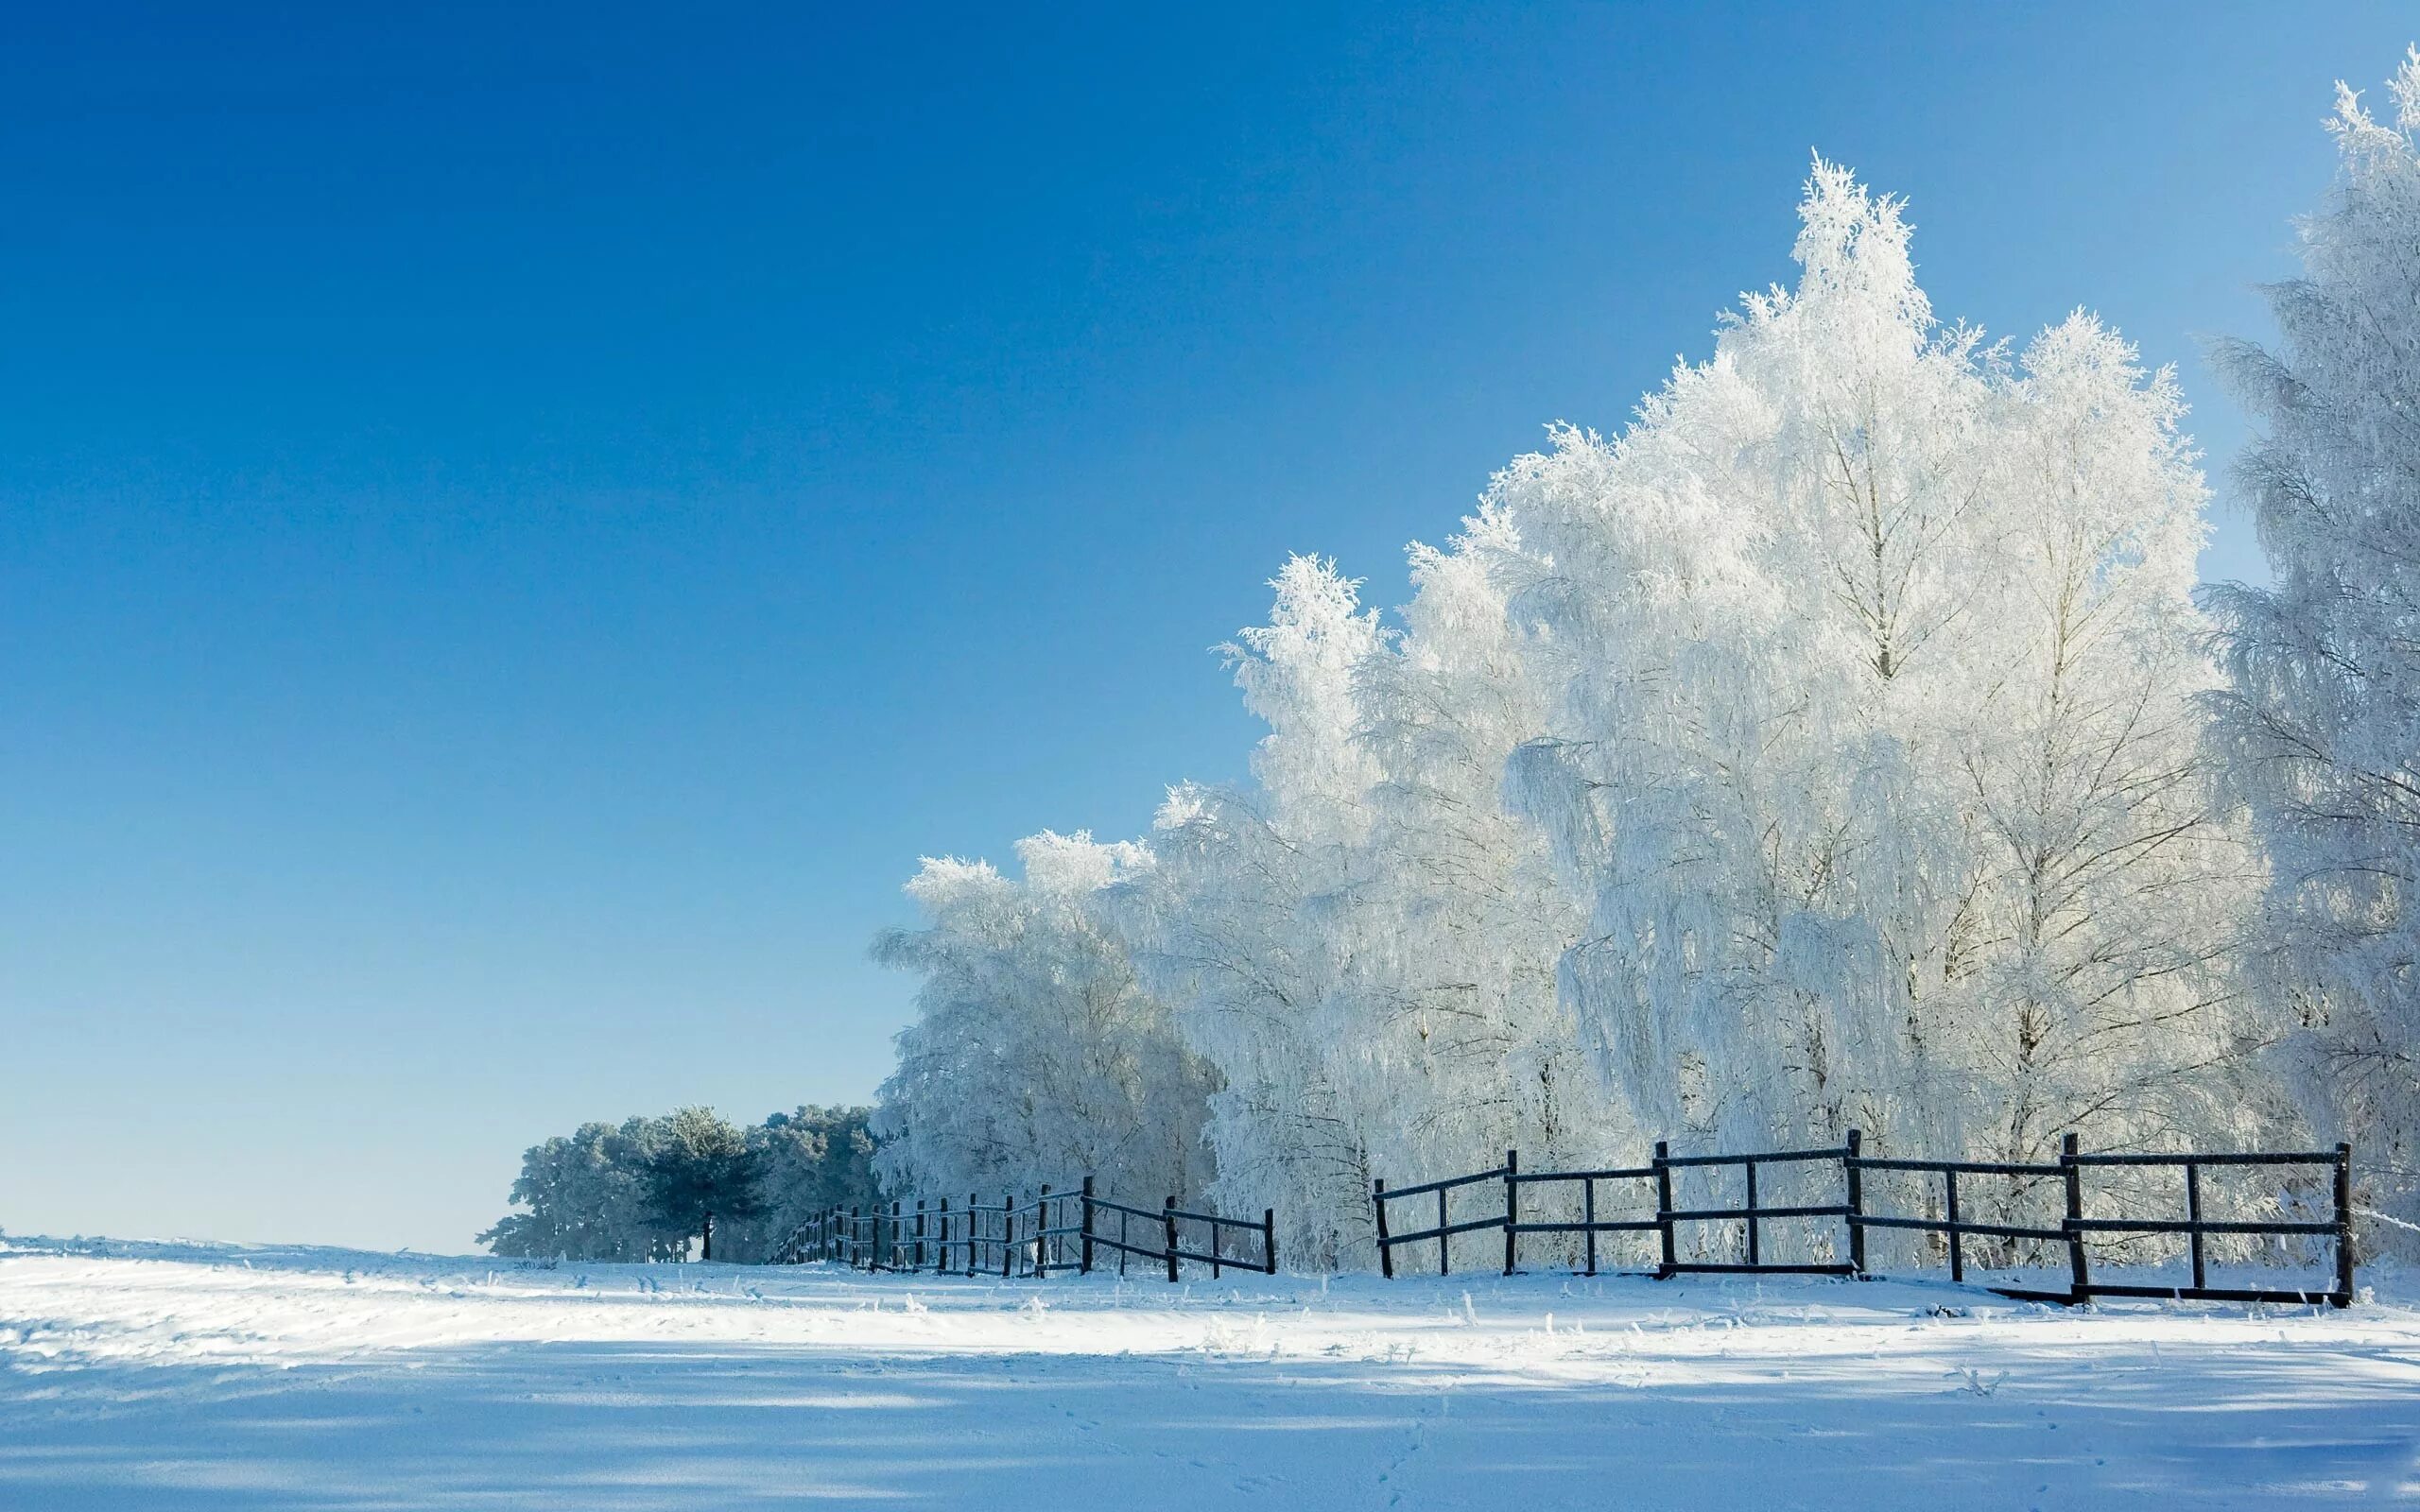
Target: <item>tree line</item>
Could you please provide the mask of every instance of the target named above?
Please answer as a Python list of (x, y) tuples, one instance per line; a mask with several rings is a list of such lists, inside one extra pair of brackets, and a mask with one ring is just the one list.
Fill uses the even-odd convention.
[(706, 1108), (684, 1108), (664, 1116), (629, 1118), (618, 1125), (596, 1121), (528, 1148), (510, 1195), (518, 1210), (477, 1237), (499, 1256), (602, 1262), (675, 1262), (690, 1259), (693, 1242), (700, 1260), (760, 1263), (770, 1260), (802, 1221), (833, 1206), (869, 1206), (876, 1199), (868, 1108), (804, 1106), (748, 1127), (733, 1125)]
[(2305, 1133), (2357, 1143), (2365, 1206), (2420, 1220), (2420, 49), (2393, 81), (2391, 121), (2339, 86), (2337, 182), (2298, 230), (2304, 274), (2269, 290), (2275, 342), (2221, 344), (2217, 365), (2259, 428), (2228, 487), (2256, 518), (2274, 580), (2196, 590), (2210, 502), (2176, 377), (2082, 311), (2017, 344), (1938, 317), (1916, 279), (1905, 206), (1819, 159), (1801, 198), (1795, 285), (1751, 294), (1614, 436), (1565, 424), (1495, 474), (1456, 536), (1409, 550), (1409, 599), (1381, 613), (1332, 561), (1296, 556), (1276, 575), (1273, 612), (1225, 650), (1247, 708), (1268, 726), (1244, 784), (1172, 786), (1147, 837), (1112, 843), (1046, 831), (1019, 844), (1017, 876), (977, 860), (929, 858), (907, 887), (925, 921), (879, 939), (876, 957), (920, 976), (917, 1013), (872, 1121), (874, 1172), (894, 1190), (994, 1190), (1090, 1171), (1119, 1191), (1197, 1194), (1238, 1211), (1276, 1206), (1285, 1250), (1307, 1264), (1369, 1265), (1372, 1177), (1478, 1168), (1514, 1145), (1547, 1168), (1607, 1163), (1661, 1133), (1737, 1149), (1827, 1144), (1858, 1126), (1876, 1151), (2039, 1163), (2076, 1131), (2108, 1148), (2244, 1147)]

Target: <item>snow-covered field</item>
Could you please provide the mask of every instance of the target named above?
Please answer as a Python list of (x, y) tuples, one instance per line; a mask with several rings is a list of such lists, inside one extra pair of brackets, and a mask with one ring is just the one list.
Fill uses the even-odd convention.
[(10, 1508), (718, 1508), (815, 1502), (1024, 1507), (1734, 1507), (1980, 1508), (2377, 1504), (2420, 1494), (2420, 1309), (2374, 1301), (2348, 1311), (2139, 1305), (2065, 1314), (1943, 1285), (1783, 1280), (1240, 1279), (1184, 1285), (1111, 1277), (1028, 1283), (865, 1277), (821, 1268), (564, 1266), (557, 1268), (329, 1249), (0, 1241), (0, 1506)]

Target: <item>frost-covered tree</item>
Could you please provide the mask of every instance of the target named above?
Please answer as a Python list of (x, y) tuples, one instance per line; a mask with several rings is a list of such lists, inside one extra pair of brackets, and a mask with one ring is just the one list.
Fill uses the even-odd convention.
[[(667, 1212), (655, 1201), (673, 1165), (695, 1166), (694, 1153), (679, 1136), (682, 1114), (582, 1125), (572, 1136), (552, 1138), (527, 1150), (510, 1197), (524, 1210), (508, 1214), (478, 1239), (500, 1256), (609, 1262), (673, 1261), (687, 1258), (690, 1240), (702, 1230), (703, 1206)], [(721, 1187), (740, 1187), (739, 1201), (716, 1204), (711, 1258), (727, 1261), (769, 1261), (802, 1219), (834, 1206), (870, 1205), (874, 1199), (868, 1109), (804, 1107), (738, 1133), (741, 1138), (740, 1181), (724, 1173)]]
[(1371, 1223), (1366, 1194), (1374, 1176), (1486, 1164), (1515, 1145), (1548, 1162), (1606, 1148), (1631, 1131), (1608, 1111), (1554, 987), (1553, 963), (1573, 937), (1577, 916), (1557, 892), (1542, 838), (1506, 811), (1499, 795), (1504, 758), (1535, 730), (1541, 708), (1480, 544), (1505, 533), (1502, 520), (1483, 514), (1451, 551), (1413, 548), (1415, 596), (1401, 632), (1387, 633), (1330, 563), (1296, 557), (1278, 576), (1272, 619), (1229, 648), (1248, 706), (1269, 725), (1248, 790), (1181, 787), (1163, 810), (1154, 841), (1161, 864), (1126, 892), (1125, 921), (1140, 962), (1226, 1084), (1212, 1105), (1223, 1200), (1240, 1211), (1273, 1204), (1287, 1225), (1286, 1250), (1310, 1263), (1368, 1263)]
[(2307, 1098), (2323, 1124), (2359, 1143), (2360, 1170), (2398, 1217), (2420, 1219), (2420, 49), (2411, 51), (2392, 86), (2395, 121), (2379, 121), (2342, 84), (2331, 128), (2341, 153), (2339, 177), (2322, 211), (2300, 223), (2303, 276), (2268, 290), (2280, 338), (2274, 350), (2230, 342), (2216, 354), (2260, 429), (2234, 469), (2274, 576), (2270, 587), (2225, 584), (2209, 592), (2231, 683), (2216, 701), (2236, 780), (2250, 801), (2271, 859), (2269, 977), (2307, 1029), (2298, 1045)]
[(1504, 513), (1485, 507), (1443, 550), (1415, 544), (1410, 551), (1413, 590), (1391, 654), (1367, 658), (1357, 684), (1362, 713), (1357, 737), (1378, 765), (1380, 780), (1371, 791), (1364, 937), (1354, 951), (1349, 980), (1372, 1025), (1391, 1028), (1387, 1041), (1404, 1059), (1419, 1116), (1387, 1143), (1392, 1169), (1423, 1169), (1514, 1146), (1547, 1165), (1600, 1164), (1635, 1153), (1639, 1130), (1595, 1066), (1582, 1028), (1557, 988), (1556, 963), (1582, 936), (1583, 909), (1558, 883), (1546, 834), (1508, 808), (1503, 790), (1508, 760), (1547, 728), (1552, 706), (1528, 630), (1512, 617), (1502, 563), (1519, 554), (1518, 529)]
[(1834, 1136), (1854, 1124), (1905, 1147), (2032, 1160), (2072, 1127), (2112, 1143), (2241, 1132), (2249, 1105), (2234, 1092), (2246, 1028), (2225, 968), (2243, 933), (2251, 864), (2211, 788), (2195, 696), (2211, 684), (2189, 596), (2204, 502), (2169, 374), (2143, 375), (2125, 343), (2079, 314), (2012, 355), (1963, 327), (1941, 328), (1914, 279), (1901, 208), (1819, 162), (1802, 208), (1798, 287), (1749, 297), (1704, 366), (1682, 368), (1616, 443), (1569, 429), (1498, 477), (1491, 500), (1520, 533), (1515, 606), (1558, 697), (1547, 732), (1514, 758), (1515, 787), (1589, 911), (1583, 938), (1563, 963), (1566, 998), (1649, 1122), (1741, 1146)]
[(752, 1146), (746, 1132), (704, 1107), (681, 1108), (663, 1122), (662, 1137), (646, 1169), (643, 1184), (648, 1213), (662, 1228), (700, 1235), (700, 1260), (715, 1261), (716, 1222), (718, 1217), (752, 1218), (766, 1206), (756, 1187), (765, 1168), (762, 1150)]
[(499, 1256), (609, 1262), (678, 1260), (685, 1250), (687, 1229), (671, 1228), (650, 1211), (647, 1202), (646, 1177), (662, 1141), (664, 1120), (633, 1117), (617, 1125), (597, 1122), (583, 1124), (571, 1137), (553, 1137), (528, 1150), (509, 1196), (527, 1211), (510, 1213), (478, 1238)]
[(898, 1067), (882, 1087), (873, 1128), (884, 1143), (875, 1164), (886, 1186), (901, 1191), (984, 1194), (1095, 1175), (1108, 1191), (1146, 1197), (1198, 1193), (1211, 1180), (1214, 1160), (1201, 1140), (1205, 1099), (1216, 1084), (1208, 1068), (1184, 1045), (1165, 1005), (1142, 988), (1124, 947), (1099, 917), (1105, 889), (1151, 862), (1143, 847), (1044, 833), (1018, 843), (1024, 880), (1010, 880), (985, 863), (929, 858), (907, 889), (927, 918), (925, 929), (887, 933), (874, 945), (878, 961), (920, 973), (917, 1021), (898, 1037)]
[(786, 1114), (778, 1112), (747, 1131), (748, 1143), (760, 1166), (756, 1191), (763, 1203), (762, 1211), (743, 1216), (717, 1217), (716, 1258), (741, 1261), (771, 1261), (801, 1224), (834, 1208), (871, 1207), (878, 1199), (872, 1161), (876, 1147), (868, 1125), (871, 1108), (804, 1106)]
[(1353, 741), (1353, 682), (1362, 661), (1381, 644), (1374, 616), (1360, 610), (1353, 587), (1326, 564), (1298, 557), (1276, 580), (1277, 606), (1270, 626), (1247, 631), (1229, 650), (1248, 706), (1271, 726), (1253, 759), (1257, 791), (1233, 791), (1188, 784), (1172, 791), (1156, 822), (1155, 866), (1123, 889), (1121, 920), (1156, 993), (1175, 1006), (1186, 1038), (1216, 1068), (1221, 1086), (1210, 1104), (1210, 1136), (1221, 1165), (1214, 1197), (1232, 1206), (1273, 1205), (1287, 1217), (1286, 1250), (1310, 1264), (1331, 1260), (1335, 1226), (1367, 1190), (1372, 1172), (1365, 1132), (1384, 1110), (1384, 1091), (1365, 1071), (1353, 1022), (1339, 1012), (1338, 977), (1352, 898), (1352, 849), (1369, 826), (1362, 799), (1376, 768)]

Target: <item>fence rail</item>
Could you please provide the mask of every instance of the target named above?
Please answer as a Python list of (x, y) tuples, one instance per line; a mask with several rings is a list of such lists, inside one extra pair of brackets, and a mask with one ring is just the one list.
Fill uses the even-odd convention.
[[(1012, 1192), (987, 1205), (977, 1193), (954, 1210), (949, 1199), (899, 1199), (873, 1211), (834, 1208), (811, 1216), (796, 1227), (775, 1256), (779, 1263), (829, 1262), (869, 1271), (1043, 1278), (1093, 1271), (1102, 1250), (1115, 1255), (1120, 1275), (1131, 1258), (1149, 1261), (1175, 1283), (1185, 1261), (1208, 1265), (1214, 1279), (1232, 1269), (1275, 1275), (1277, 1261), (1273, 1209), (1253, 1220), (1181, 1208), (1172, 1194), (1158, 1208), (1146, 1208), (1097, 1194), (1094, 1177), (1086, 1176), (1074, 1190), (1045, 1184), (1023, 1202)], [(1153, 1243), (1137, 1243), (1133, 1226), (1139, 1218)]]
[[(2066, 1134), (2056, 1163), (1865, 1156), (1859, 1131), (1851, 1130), (1840, 1147), (1762, 1152), (1675, 1155), (1660, 1141), (1649, 1164), (1639, 1167), (1524, 1173), (1512, 1149), (1498, 1168), (1390, 1189), (1383, 1179), (1373, 1181), (1372, 1199), (1382, 1274), (1392, 1279), (1400, 1246), (1435, 1242), (1439, 1275), (1450, 1272), (1453, 1237), (1491, 1229), (1502, 1232), (1504, 1274), (1516, 1272), (1523, 1235), (1582, 1235), (1584, 1274), (1598, 1274), (1599, 1234), (1653, 1232), (1658, 1239), (1657, 1279), (1685, 1274), (1806, 1274), (1870, 1277), (1866, 1245), (1871, 1229), (1938, 1235), (1946, 1249), (1951, 1280), (1964, 1281), (1969, 1237), (2055, 1246), (2064, 1253), (2069, 1279), (2066, 1291), (2009, 1286), (1990, 1288), (2009, 1297), (2073, 1305), (2099, 1297), (2351, 1304), (2354, 1263), (2349, 1144), (2320, 1152), (2080, 1153), (2076, 1135)], [(2319, 1167), (2332, 1172), (2332, 1212), (2327, 1218), (2215, 1219), (2204, 1215), (2202, 1171), (2210, 1168)], [(2334, 1286), (2326, 1289), (2210, 1286), (2204, 1239), (2213, 1236), (2325, 1238), (2333, 1243)], [(2186, 1235), (2191, 1266), (2190, 1285), (2160, 1286), (2093, 1280), (2087, 1237)], [(2129, 1213), (2099, 1217), (2084, 1212), (2084, 1173), (2112, 1167), (2181, 1169), (2186, 1211), (2182, 1217)], [(1962, 1200), (1961, 1178), (2056, 1186), (2064, 1204), (2055, 1226), (1968, 1217)], [(1764, 1242), (1768, 1224), (1836, 1221), (1845, 1241), (1846, 1261), (1769, 1259)], [(1838, 1202), (1762, 1202), (1758, 1172), (1770, 1167), (1838, 1165), (1842, 1199)], [(1865, 1177), (1881, 1173), (1940, 1177), (1942, 1202), (1937, 1213), (1871, 1211)], [(1682, 1207), (1675, 1199), (1675, 1171), (1737, 1170), (1744, 1201)], [(1683, 1259), (1682, 1235), (1690, 1225), (1739, 1225), (1741, 1262)], [(1598, 1214), (1599, 1182), (1651, 1182), (1653, 1217), (1604, 1219)], [(1576, 1183), (1581, 1192), (1579, 1221), (1540, 1221), (1523, 1216), (1523, 1190)], [(1500, 1185), (1501, 1211), (1456, 1221), (1448, 1202), (1454, 1191)], [(1436, 1222), (1406, 1232), (1391, 1223), (1390, 1204), (1434, 1194)]]

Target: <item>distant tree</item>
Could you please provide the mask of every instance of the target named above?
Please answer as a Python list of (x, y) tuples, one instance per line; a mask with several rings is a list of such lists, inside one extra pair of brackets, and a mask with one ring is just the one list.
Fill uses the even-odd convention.
[(645, 1178), (646, 1203), (650, 1215), (665, 1226), (701, 1235), (701, 1260), (713, 1261), (716, 1217), (748, 1217), (761, 1211), (766, 1203), (756, 1188), (766, 1163), (763, 1150), (752, 1146), (747, 1132), (703, 1107), (682, 1108), (665, 1121), (664, 1138), (648, 1164)]
[(777, 1113), (746, 1132), (750, 1146), (762, 1157), (763, 1167), (756, 1188), (764, 1208), (752, 1216), (717, 1215), (717, 1253), (724, 1261), (769, 1261), (777, 1258), (786, 1240), (808, 1219), (836, 1208), (870, 1208), (876, 1203), (878, 1190), (872, 1166), (877, 1145), (868, 1126), (870, 1108), (802, 1106), (788, 1113)]
[(669, 1230), (648, 1211), (646, 1177), (668, 1121), (661, 1118), (631, 1117), (617, 1125), (600, 1122), (584, 1123), (571, 1137), (554, 1137), (529, 1148), (509, 1195), (527, 1211), (509, 1214), (478, 1238), (499, 1256), (609, 1262), (639, 1262), (675, 1258), (686, 1242), (687, 1226)]
[(699, 1108), (659, 1117), (632, 1117), (616, 1125), (597, 1121), (528, 1148), (510, 1196), (521, 1208), (477, 1237), (498, 1256), (607, 1262), (671, 1261), (685, 1257), (693, 1238), (708, 1235), (713, 1259), (747, 1262), (771, 1260), (803, 1220), (834, 1207), (870, 1206), (876, 1200), (873, 1166), (876, 1143), (867, 1127), (870, 1108), (803, 1106), (742, 1131)]

